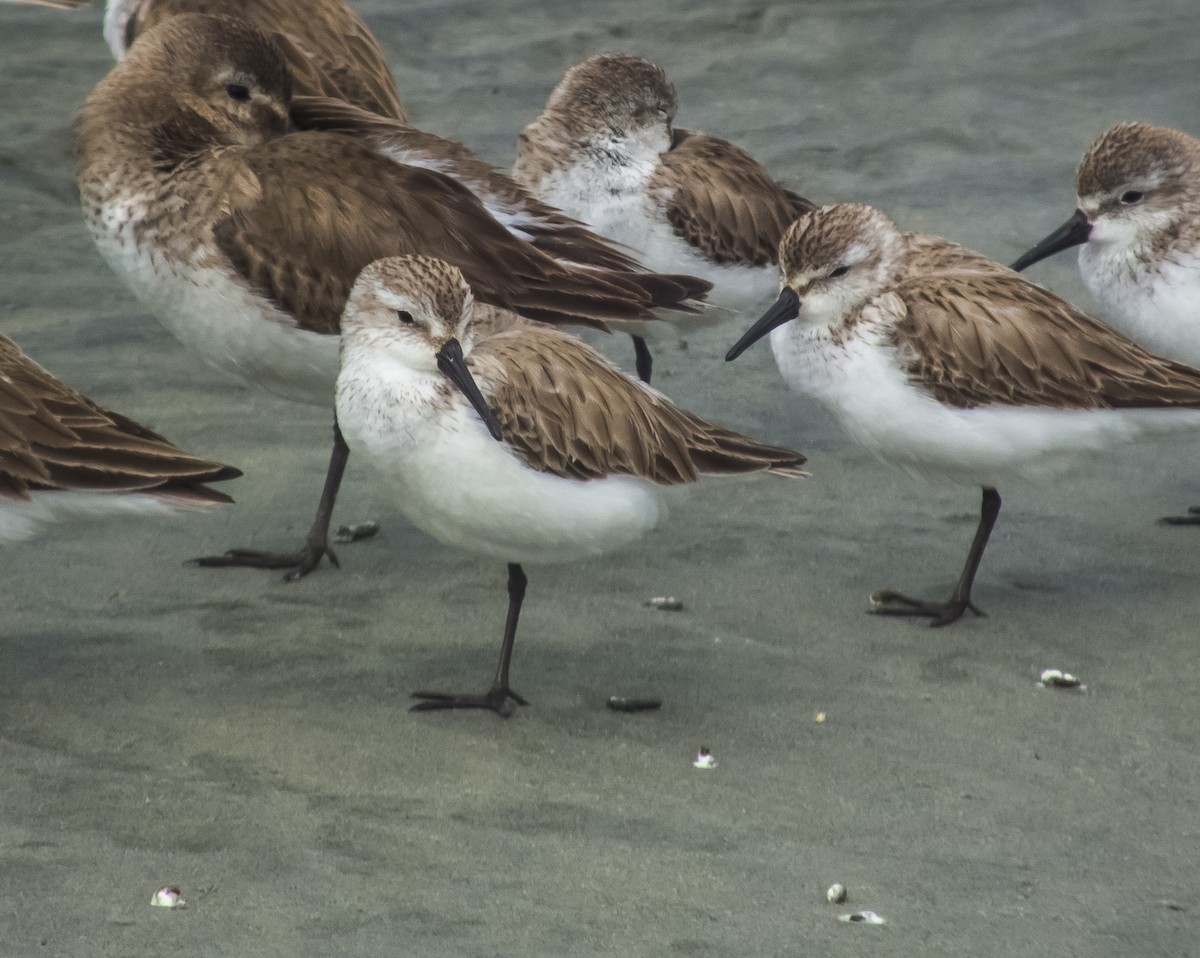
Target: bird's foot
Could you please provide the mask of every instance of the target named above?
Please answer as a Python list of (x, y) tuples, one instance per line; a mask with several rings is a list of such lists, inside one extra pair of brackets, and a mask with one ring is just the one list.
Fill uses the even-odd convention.
[(316, 569), (323, 557), (327, 557), (334, 567), (341, 567), (336, 555), (327, 543), (319, 543), (309, 540), (297, 551), (289, 553), (274, 553), (248, 549), (232, 549), (220, 555), (200, 557), (190, 560), (190, 564), (205, 568), (222, 567), (241, 567), (288, 570), (283, 577), (286, 582), (297, 581)]
[(1200, 525), (1200, 506), (1193, 506), (1188, 509), (1186, 515), (1171, 516), (1163, 517), (1158, 520), (1159, 524), (1163, 525), (1178, 526), (1185, 526)]
[(870, 598), (873, 606), (872, 613), (877, 615), (906, 616), (914, 617), (927, 616), (931, 617), (930, 627), (941, 627), (957, 621), (968, 609), (977, 616), (986, 615), (968, 599), (953, 597), (945, 602), (939, 603), (916, 600), (890, 589), (884, 589), (873, 592)]
[(424, 700), (410, 707), (410, 711), (417, 712), (448, 709), (488, 709), (505, 718), (511, 717), (512, 709), (508, 704), (510, 700), (521, 706), (528, 706), (528, 701), (507, 686), (494, 686), (482, 695), (460, 695), (448, 693), (423, 691), (414, 692), (412, 697)]

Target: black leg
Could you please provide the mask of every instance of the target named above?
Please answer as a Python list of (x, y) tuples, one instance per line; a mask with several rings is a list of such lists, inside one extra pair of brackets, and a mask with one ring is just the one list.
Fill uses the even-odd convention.
[(645, 339), (639, 336), (631, 335), (635, 351), (635, 361), (636, 369), (639, 379), (648, 384), (651, 382), (653, 359)]
[(515, 563), (508, 563), (508, 585), (509, 603), (502, 646), (496, 672), (490, 689), (482, 695), (461, 695), (449, 693), (419, 691), (413, 693), (413, 697), (425, 700), (413, 706), (410, 711), (422, 711), (464, 708), (480, 708), (489, 709), (506, 718), (512, 714), (508, 703), (510, 699), (520, 705), (528, 705), (528, 701), (512, 690), (509, 684), (510, 666), (520, 612), (527, 584), (527, 579), (520, 565)]
[(1001, 508), (1001, 497), (994, 488), (984, 487), (982, 493), (980, 520), (959, 580), (950, 598), (941, 604), (912, 599), (894, 590), (880, 590), (871, 597), (876, 606), (872, 611), (876, 614), (906, 616), (930, 616), (932, 627), (940, 627), (956, 621), (969, 609), (976, 615), (984, 615), (971, 601), (971, 588), (989, 538)]
[(1191, 526), (1200, 525), (1200, 507), (1194, 506), (1188, 509), (1186, 514), (1178, 516), (1171, 516), (1163, 517), (1158, 520), (1159, 524), (1177, 526)]
[(333, 433), (333, 446), (324, 486), (315, 519), (304, 544), (299, 550), (289, 553), (272, 553), (247, 549), (232, 549), (221, 555), (196, 558), (191, 563), (204, 567), (228, 567), (233, 566), (290, 570), (284, 576), (285, 581), (296, 581), (315, 569), (324, 555), (336, 567), (340, 564), (328, 542), (329, 528), (336, 499), (350, 451), (335, 419)]

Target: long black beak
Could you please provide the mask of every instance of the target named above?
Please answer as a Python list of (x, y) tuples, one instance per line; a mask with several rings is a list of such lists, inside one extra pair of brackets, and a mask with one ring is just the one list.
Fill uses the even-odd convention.
[(752, 344), (779, 326), (797, 317), (800, 309), (800, 298), (790, 287), (784, 286), (776, 302), (737, 342), (727, 353), (724, 359), (728, 362), (733, 361)]
[(1029, 266), (1062, 250), (1087, 242), (1092, 229), (1092, 225), (1083, 211), (1077, 209), (1069, 220), (1016, 260), (1010, 267), (1016, 271), (1021, 271)]
[(447, 340), (437, 354), (438, 369), (455, 384), (473, 406), (488, 429), (493, 438), (501, 442), (503, 438), (499, 422), (487, 403), (470, 373), (466, 364), (459, 341), (453, 338)]

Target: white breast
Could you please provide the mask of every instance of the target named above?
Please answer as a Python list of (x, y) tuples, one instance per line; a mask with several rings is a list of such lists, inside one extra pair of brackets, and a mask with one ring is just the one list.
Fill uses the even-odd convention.
[(621, 476), (584, 482), (530, 470), (506, 445), (493, 439), (468, 403), (455, 392), (448, 401), (437, 389), (434, 375), (422, 376), (390, 360), (383, 351), (347, 347), (338, 384), (338, 419), (353, 454), (367, 459), (395, 492), (396, 504), (415, 525), (441, 541), (510, 562), (559, 562), (600, 555), (633, 541), (656, 526), (664, 513), (652, 483)]
[(686, 274), (703, 278), (714, 285), (707, 302), (734, 311), (751, 309), (778, 291), (779, 281), (778, 271), (774, 266), (758, 267), (719, 264), (709, 259), (677, 235), (665, 215), (664, 198), (652, 195), (648, 185), (656, 167), (650, 163), (600, 167), (591, 163), (581, 163), (549, 173), (539, 185), (540, 198), (587, 224), (600, 234), (630, 248), (641, 265), (654, 272)]
[(301, 330), (289, 316), (252, 292), (225, 267), (204, 264), (202, 252), (182, 249), (180, 237), (165, 237), (161, 242), (171, 244), (170, 255), (150, 236), (143, 236), (139, 244), (135, 224), (142, 221), (146, 200), (137, 197), (114, 200), (102, 206), (99, 218), (88, 223), (101, 254), (139, 300), (173, 334), (212, 365), (253, 385), (294, 401), (327, 406), (333, 401), (338, 364), (338, 336)]
[(1089, 242), (1081, 247), (1079, 255), (1080, 272), (1085, 283), (1102, 308), (1105, 318), (1116, 328), (1155, 354), (1194, 366), (1200, 366), (1200, 249), (1179, 254), (1156, 269), (1147, 269), (1113, 244)]

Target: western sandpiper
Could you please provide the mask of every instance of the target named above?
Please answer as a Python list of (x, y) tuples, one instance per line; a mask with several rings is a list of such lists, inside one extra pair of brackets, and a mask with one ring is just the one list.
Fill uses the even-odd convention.
[(971, 586), (1001, 504), (996, 485), (1013, 474), (1035, 474), (1067, 463), (1073, 454), (1100, 450), (1145, 434), (1200, 428), (1200, 370), (1152, 355), (1121, 334), (999, 264), (984, 270), (982, 257), (941, 239), (901, 232), (884, 214), (865, 205), (836, 205), (807, 214), (790, 227), (779, 249), (783, 287), (777, 302), (726, 355), (730, 361), (768, 332), (780, 371), (794, 388), (822, 400), (855, 439), (882, 457), (914, 470), (982, 486), (981, 519), (962, 574), (949, 600), (942, 603), (916, 601), (889, 589), (875, 594), (876, 611), (886, 614), (930, 616), (935, 626), (956, 621), (971, 605)]
[[(775, 289), (777, 247), (785, 229), (798, 215), (813, 208), (811, 202), (780, 186), (748, 153), (722, 139), (672, 127), (677, 105), (676, 91), (662, 69), (637, 57), (608, 54), (593, 56), (570, 70), (551, 94), (541, 115), (520, 134), (514, 177), (546, 201), (631, 249), (648, 269), (699, 275), (715, 285), (709, 302), (733, 309), (748, 309)], [(651, 359), (644, 340), (635, 339), (639, 371), (649, 375)]]
[(734, 475), (765, 471), (796, 476), (805, 457), (793, 451), (760, 444), (679, 409), (655, 390), (626, 376), (584, 343), (559, 331), (533, 324), (499, 332), (479, 328), (472, 290), (460, 270), (440, 260), (412, 256), (380, 260), (364, 269), (353, 288), (342, 321), (342, 363), (337, 392), (338, 416), (350, 446), (373, 463), (396, 494), (396, 503), (414, 523), (439, 540), (508, 562), (509, 608), (498, 666), (492, 686), (482, 696), (419, 692), (417, 709), (487, 708), (507, 716), (510, 702), (526, 703), (509, 685), (509, 667), (526, 580), (521, 564), (568, 561), (597, 556), (627, 544), (655, 527), (662, 516), (656, 486), (695, 482), (701, 475)]
[[(1109, 322), (1151, 352), (1200, 367), (1200, 140), (1178, 130), (1137, 122), (1118, 124), (1101, 135), (1088, 149), (1076, 172), (1077, 210), (1071, 218), (1012, 264), (1019, 271), (1061, 250), (1080, 245), (1078, 261), (1082, 277)], [(1190, 515), (1162, 519), (1167, 524), (1200, 524), (1200, 508), (1193, 508)]]
[(239, 477), (240, 470), (195, 457), (176, 448), (162, 437), (124, 416), (105, 410), (67, 386), (23, 353), (12, 340), (0, 335), (0, 542), (29, 538), (42, 524), (82, 517), (122, 513), (158, 513), (231, 502), (230, 497), (204, 484)]
[[(461, 268), (480, 299), (537, 320), (604, 327), (606, 321), (655, 320), (654, 307), (691, 307), (690, 290), (657, 275), (580, 268), (562, 264), (509, 233), (465, 187), (436, 171), (398, 164), (354, 138), (327, 132), (288, 132), (291, 75), (273, 39), (240, 21), (181, 13), (143, 35), (88, 98), (78, 123), (78, 178), (85, 215), (101, 253), (166, 327), (215, 365), (279, 395), (312, 404), (332, 403), (337, 372), (337, 336), (342, 308), (358, 271), (377, 257), (410, 253), (436, 254)], [(348, 451), (335, 426), (334, 450), (317, 518), (302, 549), (282, 555), (241, 550), (199, 561), (209, 565), (251, 565), (290, 569), (289, 579), (305, 575), (329, 552), (326, 530)]]

